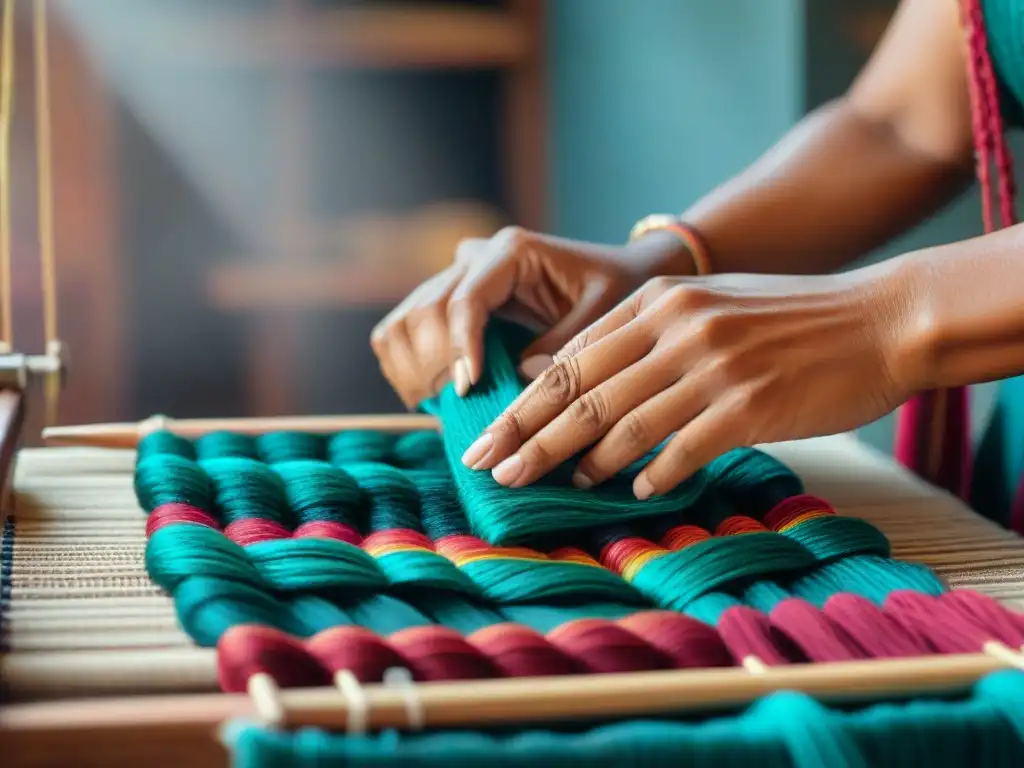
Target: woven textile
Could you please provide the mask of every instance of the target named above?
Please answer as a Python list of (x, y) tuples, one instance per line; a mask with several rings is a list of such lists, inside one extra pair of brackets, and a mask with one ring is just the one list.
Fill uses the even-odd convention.
[[(644, 502), (623, 503), (611, 524), (599, 513), (590, 527), (550, 525), (519, 546), (495, 546), (478, 535), (480, 520), (496, 508), (510, 519), (551, 513), (549, 508), (522, 504), (522, 489), (486, 492), (487, 508), (451, 458), (467, 434), (459, 419), (481, 419), (478, 403), (440, 398), (444, 435), (350, 432), (329, 436), (281, 433), (251, 437), (219, 433), (190, 442), (164, 432), (149, 436), (139, 448), (135, 479), (138, 498), (149, 515), (146, 566), (152, 579), (174, 597), (181, 626), (201, 645), (218, 645), (222, 687), (241, 691), (253, 671), (268, 671), (283, 685), (321, 685), (338, 669), (350, 669), (363, 681), (378, 680), (388, 666), (405, 666), (419, 680), (642, 670), (736, 664), (751, 656), (770, 664), (979, 650), (992, 637), (1015, 647), (1024, 643), (1024, 622), (994, 601), (969, 592), (948, 592), (927, 568), (892, 560), (886, 538), (866, 521), (838, 516), (824, 500), (805, 495), (796, 476), (758, 450), (735, 451), (706, 469), (699, 492), (676, 500), (675, 509), (635, 512)], [(501, 355), (488, 354), (493, 368), (481, 396), (500, 409)], [(580, 494), (572, 488), (556, 489), (556, 496)], [(489, 352), (504, 348), (492, 337)]]

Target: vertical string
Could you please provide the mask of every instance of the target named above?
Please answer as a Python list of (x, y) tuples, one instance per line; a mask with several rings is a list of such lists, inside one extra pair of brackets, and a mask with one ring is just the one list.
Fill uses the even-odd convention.
[(11, 258), (10, 141), (13, 107), (14, 40), (14, 0), (4, 0), (3, 13), (2, 46), (0, 53), (0, 305), (0, 347), (6, 347), (6, 352), (13, 349), (13, 298)]
[(45, 0), (35, 0), (34, 9), (37, 151), (38, 221), (44, 319), (44, 336), (48, 349), (58, 340), (53, 218), (52, 152), (47, 21)]
[[(35, 68), (38, 214), (39, 239), (45, 349), (47, 355), (59, 354), (59, 345), (54, 220), (54, 197), (52, 167), (52, 142), (47, 11), (46, 0), (34, 0)], [(47, 374), (44, 381), (44, 419), (47, 426), (57, 424), (62, 373), (58, 371)]]

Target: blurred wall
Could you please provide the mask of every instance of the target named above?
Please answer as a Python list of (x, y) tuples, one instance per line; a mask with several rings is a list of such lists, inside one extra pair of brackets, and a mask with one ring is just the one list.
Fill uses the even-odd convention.
[(614, 242), (623, 240), (635, 220), (650, 212), (679, 210), (757, 157), (797, 118), (802, 106), (802, 0), (646, 0), (632, 3), (621, 0), (551, 0), (549, 8), (553, 134), (552, 157), (554, 222), (557, 230), (564, 235)]
[[(843, 93), (869, 55), (862, 28), (896, 6), (895, 0), (719, 0), (647, 0), (641, 4), (616, 0), (553, 0), (550, 6), (554, 103), (553, 146), (554, 223), (560, 234), (599, 241), (620, 242), (636, 220), (647, 213), (680, 210), (758, 156), (809, 110)], [(969, 237), (980, 233), (980, 203), (974, 191), (930, 221), (865, 260), (870, 261), (933, 244)], [(861, 430), (861, 438), (884, 451), (891, 450), (894, 418), (890, 416)], [(979, 433), (991, 408), (992, 386), (975, 387), (975, 435)], [(1024, 142), (1015, 137), (1015, 156), (1024, 156)], [(1018, 165), (1018, 185), (1024, 179)]]

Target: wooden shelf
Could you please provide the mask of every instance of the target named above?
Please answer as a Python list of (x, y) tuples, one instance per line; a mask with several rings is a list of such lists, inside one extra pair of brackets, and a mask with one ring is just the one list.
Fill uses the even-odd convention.
[(278, 263), (234, 262), (213, 267), (207, 272), (206, 293), (213, 306), (222, 311), (233, 312), (259, 312), (287, 310), (304, 311), (395, 304), (430, 276), (426, 270), (400, 265), (381, 266), (340, 263)]
[(260, 67), (285, 65), (311, 68), (337, 66), (379, 68), (463, 68), (510, 67), (529, 61), (533, 43), (529, 29), (516, 14), (504, 11), (410, 4), (379, 9), (302, 9), (289, 13), (142, 12), (136, 19), (140, 25), (128, 24), (134, 31), (118, 40), (120, 51), (193, 65)]

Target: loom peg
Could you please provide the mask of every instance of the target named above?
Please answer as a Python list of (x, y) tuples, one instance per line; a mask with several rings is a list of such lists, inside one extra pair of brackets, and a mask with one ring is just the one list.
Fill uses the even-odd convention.
[(155, 416), (139, 422), (52, 426), (43, 430), (43, 438), (48, 443), (54, 445), (133, 449), (143, 437), (155, 431), (166, 430), (186, 439), (195, 439), (211, 433), (224, 431), (254, 436), (270, 432), (305, 432), (315, 434), (325, 434), (353, 430), (369, 430), (397, 433), (439, 429), (436, 417), (422, 414), (352, 414), (331, 416), (305, 416), (229, 419), (175, 419), (164, 416)]
[(1001, 642), (993, 640), (985, 643), (982, 648), (982, 652), (1000, 661), (1007, 665), (1024, 671), (1024, 646), (1016, 650)]
[(278, 726), (286, 720), (286, 713), (280, 697), (280, 690), (272, 676), (266, 673), (260, 672), (252, 675), (248, 680), (246, 688), (256, 710), (267, 725)]

